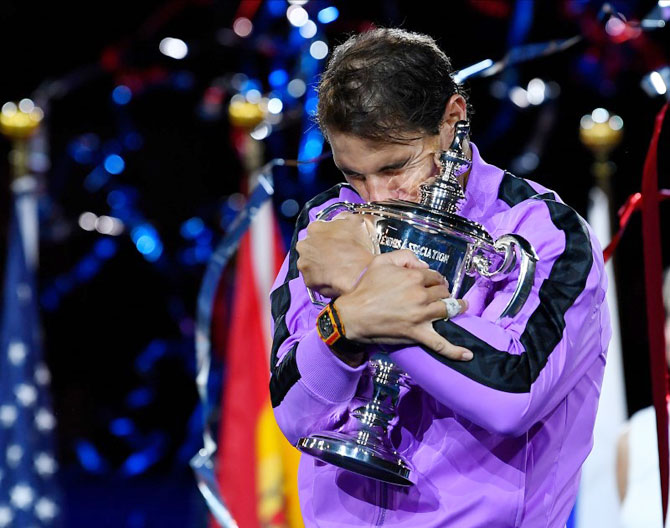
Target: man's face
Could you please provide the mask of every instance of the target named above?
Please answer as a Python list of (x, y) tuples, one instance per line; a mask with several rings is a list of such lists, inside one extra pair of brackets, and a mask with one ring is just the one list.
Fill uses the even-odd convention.
[(332, 132), (328, 134), (335, 164), (344, 175), (346, 180), (365, 201), (381, 201), (389, 199), (400, 199), (419, 202), (419, 186), (438, 174), (436, 155), (440, 149), (440, 135), (427, 136), (402, 144), (372, 141), (349, 134), (338, 132)]

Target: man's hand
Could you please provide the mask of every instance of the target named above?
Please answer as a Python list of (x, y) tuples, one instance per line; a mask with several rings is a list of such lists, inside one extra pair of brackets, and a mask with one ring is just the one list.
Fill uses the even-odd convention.
[[(433, 321), (446, 318), (446, 307), (442, 299), (450, 297), (448, 285), (443, 276), (430, 269), (409, 250), (400, 250), (377, 256), (369, 265), (367, 270), (353, 290), (338, 298), (336, 306), (344, 326), (347, 338), (364, 343), (419, 343), (451, 359), (460, 360), (472, 360), (472, 353), (467, 349), (452, 344), (435, 331), (432, 325)], [(459, 300), (463, 312), (467, 307), (466, 302)]]
[(375, 249), (374, 238), (374, 229), (370, 220), (360, 215), (344, 213), (329, 221), (316, 221), (309, 224), (306, 238), (297, 242), (296, 249), (299, 255), (297, 265), (307, 287), (318, 292), (325, 297), (334, 298), (351, 291), (365, 269), (373, 259)]

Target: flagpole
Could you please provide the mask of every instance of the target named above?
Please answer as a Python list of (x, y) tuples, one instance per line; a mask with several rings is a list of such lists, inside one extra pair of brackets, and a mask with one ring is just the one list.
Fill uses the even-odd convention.
[[(271, 172), (274, 165), (283, 164), (283, 160), (273, 160), (257, 171), (256, 177), (259, 184), (240, 213), (228, 228), (226, 234), (213, 253), (202, 281), (197, 304), (196, 347), (197, 373), (196, 382), (203, 410), (203, 448), (191, 459), (190, 464), (195, 473), (197, 484), (214, 518), (222, 528), (237, 528), (238, 525), (223, 497), (215, 471), (213, 458), (218, 449), (217, 438), (212, 430), (211, 417), (212, 406), (209, 395), (209, 376), (211, 365), (211, 331), (212, 315), (216, 293), (220, 279), (230, 259), (237, 249), (241, 239), (262, 206), (274, 193)], [(229, 110), (229, 117), (236, 136), (233, 143), (246, 141), (249, 130), (262, 121), (264, 116), (258, 105), (245, 103), (231, 103)], [(250, 160), (242, 159), (246, 171), (256, 158)]]
[(38, 228), (37, 205), (35, 198), (37, 183), (31, 172), (31, 142), (37, 135), (44, 117), (44, 111), (29, 99), (24, 99), (17, 103), (8, 102), (3, 105), (0, 114), (0, 132), (12, 142), (12, 149), (9, 155), (12, 179), (11, 187), (14, 205), (17, 211), (17, 215), (24, 246), (25, 256), (30, 270), (36, 269), (38, 256)]
[[(605, 265), (609, 283), (607, 296), (612, 332), (602, 386), (599, 407), (594, 430), (594, 443), (593, 448), (583, 467), (577, 506), (577, 527), (601, 526), (617, 526), (619, 517), (619, 502), (617, 493), (615, 467), (617, 438), (627, 417), (618, 308), (613, 263)], [(589, 194), (590, 202), (588, 214), (588, 221), (601, 245), (605, 247), (611, 239), (613, 222), (611, 179), (617, 168), (609, 159), (610, 152), (621, 142), (623, 131), (623, 122), (619, 116), (610, 115), (604, 108), (599, 108), (583, 117), (580, 123), (580, 141), (592, 152), (594, 159), (591, 169), (595, 184)]]
[(59, 526), (62, 522), (60, 490), (55, 476), (58, 466), (53, 453), (53, 431), (56, 424), (48, 391), (50, 376), (42, 358), (35, 278), (38, 248), (38, 219), (36, 193), (37, 184), (31, 169), (45, 167), (45, 163), (33, 164), (45, 143), (38, 134), (44, 114), (30, 99), (24, 99), (18, 103), (5, 103), (0, 110), (0, 132), (12, 142), (10, 157), (12, 176), (12, 212), (9, 226), (2, 307), (0, 314), (0, 398), (4, 412), (0, 414), (0, 452), (8, 454), (0, 466), (3, 476), (0, 488), (0, 515), (4, 523), (14, 526)]

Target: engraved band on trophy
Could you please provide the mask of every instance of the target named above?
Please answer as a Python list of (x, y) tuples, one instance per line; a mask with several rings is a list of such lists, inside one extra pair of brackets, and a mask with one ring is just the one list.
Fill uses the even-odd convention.
[[(460, 298), (477, 275), (489, 279), (495, 276), (508, 274), (518, 269), (519, 273), (515, 291), (499, 318), (516, 315), (527, 299), (533, 285), (537, 256), (530, 243), (518, 235), (508, 234), (494, 240), (482, 225), (457, 214), (466, 195), (457, 178), (470, 169), (471, 163), (464, 151), (469, 134), (469, 122), (461, 121), (456, 124), (454, 140), (449, 149), (440, 154), (441, 171), (433, 183), (421, 185), (421, 203), (398, 200), (357, 204), (342, 202), (331, 205), (322, 211), (317, 218), (328, 221), (343, 211), (373, 216), (379, 253), (408, 248), (448, 280), (453, 298)], [(413, 469), (408, 460), (394, 449), (389, 436), (390, 423), (394, 416), (401, 387), (406, 385), (409, 378), (395, 366), (386, 354), (373, 355), (369, 363), (373, 386), (372, 399), (351, 412), (352, 419), (339, 431), (327, 431), (300, 438), (297, 448), (323, 461), (371, 478), (402, 486), (414, 484)], [(326, 305), (310, 290), (310, 300), (317, 305)]]

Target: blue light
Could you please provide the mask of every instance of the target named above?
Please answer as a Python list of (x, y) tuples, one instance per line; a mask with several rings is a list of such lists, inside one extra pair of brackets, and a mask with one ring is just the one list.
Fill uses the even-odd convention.
[(305, 111), (310, 115), (315, 115), (317, 111), (318, 102), (318, 98), (316, 97), (310, 97), (306, 100), (305, 105)]
[(272, 0), (265, 3), (267, 7), (269, 13), (273, 16), (281, 16), (285, 14), (286, 10), (286, 2), (276, 0)]
[(103, 144), (102, 149), (103, 154), (106, 158), (107, 155), (116, 154), (122, 151), (122, 145), (121, 141), (117, 138), (112, 139), (108, 140)]
[(286, 199), (281, 205), (280, 209), (282, 214), (287, 218), (291, 218), (298, 214), (299, 210), (299, 205), (296, 200), (290, 199)]
[(172, 81), (176, 89), (181, 90), (187, 90), (191, 89), (194, 85), (195, 81), (193, 74), (187, 71), (182, 71), (176, 73), (173, 77)]
[(262, 85), (259, 80), (253, 79), (249, 79), (244, 82), (243, 82), (240, 92), (245, 93), (253, 89), (261, 91), (263, 90)]
[(315, 182), (316, 176), (316, 172), (314, 164), (303, 164), (298, 167), (298, 171), (300, 176), (300, 182), (304, 185), (311, 185)]
[(116, 254), (117, 250), (117, 243), (113, 240), (109, 238), (102, 238), (96, 242), (94, 249), (96, 256), (104, 260), (111, 258)]
[(153, 400), (154, 396), (151, 390), (147, 388), (140, 388), (131, 392), (126, 398), (126, 403), (129, 407), (133, 408), (137, 408), (144, 407), (150, 404)]
[(203, 232), (204, 226), (204, 222), (198, 217), (193, 217), (184, 222), (180, 228), (180, 232), (183, 237), (187, 239), (191, 239), (195, 238)]
[(113, 90), (112, 94), (112, 98), (115, 103), (119, 105), (125, 105), (130, 102), (132, 96), (132, 92), (127, 86), (123, 85), (119, 85)]
[(336, 7), (333, 6), (322, 9), (317, 15), (317, 20), (323, 24), (327, 24), (332, 22), (339, 17), (339, 11)]
[(82, 164), (87, 164), (93, 162), (93, 156), (91, 151), (87, 149), (82, 147), (79, 142), (75, 140), (69, 145), (68, 150), (70, 155), (77, 163)]
[(125, 163), (122, 157), (116, 154), (111, 154), (105, 158), (104, 162), (104, 166), (105, 170), (111, 174), (115, 175), (119, 174), (123, 171), (125, 167)]
[(197, 264), (195, 253), (195, 248), (187, 248), (180, 253), (180, 258), (183, 263), (187, 265), (193, 265)]
[(136, 475), (140, 474), (144, 472), (151, 466), (153, 462), (147, 453), (136, 453), (129, 456), (123, 466), (122, 471), (127, 475)]
[(95, 192), (102, 188), (108, 182), (111, 174), (105, 171), (99, 166), (97, 166), (87, 175), (84, 181), (84, 187), (90, 192)]
[(202, 245), (199, 245), (194, 248), (195, 250), (195, 257), (198, 262), (204, 262), (208, 261), (211, 256), (212, 252), (211, 247)]
[(271, 72), (268, 78), (270, 85), (274, 88), (278, 88), (282, 87), (288, 83), (289, 78), (288, 73), (282, 69), (278, 69)]
[(57, 290), (53, 287), (44, 291), (40, 298), (41, 304), (46, 311), (53, 311), (57, 309), (60, 303), (60, 296)]
[(126, 194), (122, 191), (118, 190), (114, 190), (109, 193), (107, 198), (107, 202), (111, 208), (116, 209), (120, 209), (124, 207), (128, 202), (128, 198)]
[(156, 236), (155, 229), (151, 225), (147, 224), (143, 224), (134, 228), (131, 232), (131, 238), (135, 244), (138, 240), (138, 239), (144, 235)]
[(139, 150), (142, 146), (144, 141), (142, 137), (139, 133), (135, 132), (129, 132), (124, 136), (123, 141), (124, 146), (130, 150), (135, 151)]
[(65, 294), (70, 292), (74, 287), (74, 281), (68, 275), (64, 275), (57, 278), (54, 282), (54, 286), (58, 292)]
[(96, 448), (91, 442), (84, 440), (79, 440), (75, 446), (76, 453), (80, 463), (85, 470), (96, 473), (103, 470), (104, 461), (98, 452)]
[(137, 250), (143, 255), (145, 259), (152, 262), (159, 259), (163, 251), (163, 246), (155, 229), (150, 224), (142, 224), (132, 230), (131, 237), (136, 246)]
[[(299, 159), (306, 161), (320, 156), (323, 150), (323, 144), (324, 140), (322, 134), (317, 130), (312, 130), (305, 136), (304, 141), (300, 146)], [(300, 174), (300, 180), (305, 184), (310, 184), (314, 181), (316, 173), (316, 164), (304, 164), (299, 166), (298, 170)]]
[(131, 419), (127, 418), (117, 418), (110, 423), (109, 427), (111, 432), (116, 436), (127, 436), (131, 434), (135, 431), (135, 427), (134, 423)]
[(137, 239), (136, 244), (138, 251), (144, 255), (148, 255), (155, 251), (157, 244), (155, 239), (148, 235), (143, 235)]
[(166, 355), (168, 350), (165, 341), (157, 339), (152, 341), (138, 357), (135, 362), (136, 367), (140, 372), (145, 373), (149, 372), (154, 367), (155, 363)]
[(85, 134), (71, 142), (68, 146), (68, 151), (71, 157), (79, 164), (88, 164), (94, 162), (94, 155), (100, 146), (99, 138), (94, 134)]
[(150, 435), (149, 444), (140, 451), (130, 454), (122, 466), (121, 471), (127, 475), (137, 475), (144, 472), (159, 460), (161, 455), (164, 451), (166, 440), (165, 435), (158, 433)]
[(317, 157), (321, 155), (323, 146), (323, 140), (313, 139), (308, 140), (305, 144), (303, 149), (303, 153), (305, 160), (309, 160)]
[(145, 254), (144, 256), (147, 261), (154, 262), (158, 260), (162, 254), (163, 250), (163, 246), (161, 242), (159, 242), (161, 241), (156, 239), (155, 243), (155, 247), (153, 251), (149, 254)]
[(127, 528), (144, 528), (148, 525), (147, 520), (147, 514), (143, 511), (133, 511), (129, 512), (126, 523)]
[(100, 263), (95, 257), (91, 256), (87, 256), (79, 262), (75, 269), (76, 277), (81, 280), (86, 281), (90, 279), (97, 274), (100, 268)]
[(196, 243), (199, 245), (203, 245), (210, 246), (213, 238), (213, 234), (211, 230), (205, 227), (199, 234), (196, 239)]

